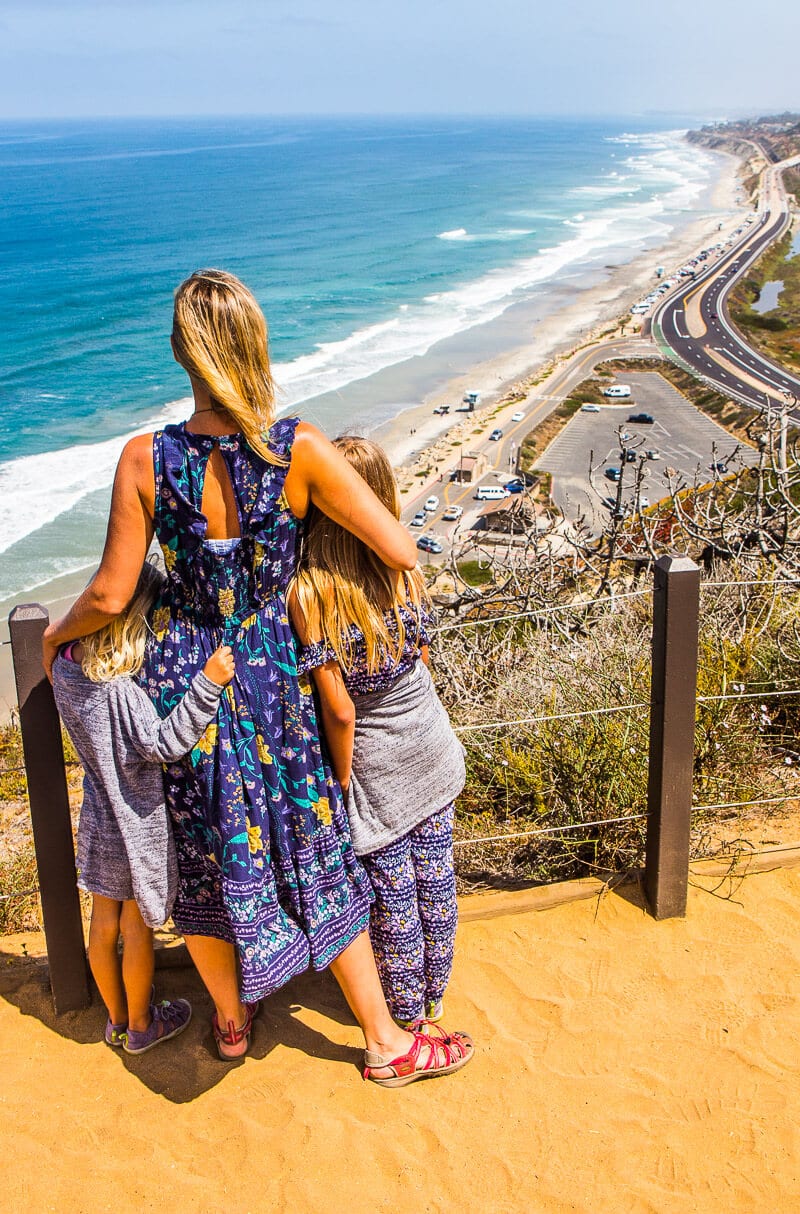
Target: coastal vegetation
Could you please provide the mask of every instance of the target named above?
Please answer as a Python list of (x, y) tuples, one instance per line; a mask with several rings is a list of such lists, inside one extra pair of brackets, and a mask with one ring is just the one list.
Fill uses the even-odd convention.
[[(747, 340), (768, 357), (790, 368), (800, 367), (800, 254), (794, 248), (795, 243), (789, 231), (783, 238), (772, 244), (731, 293), (729, 309), (732, 321), (746, 334)], [(775, 282), (783, 283), (774, 307), (762, 313), (756, 308), (766, 285)]]

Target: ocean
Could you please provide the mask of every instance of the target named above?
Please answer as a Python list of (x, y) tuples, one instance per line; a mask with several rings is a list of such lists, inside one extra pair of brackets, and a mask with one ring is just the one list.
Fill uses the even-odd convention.
[(371, 398), (364, 381), (389, 367), (414, 368), (413, 393), (432, 389), (425, 361), (440, 344), (465, 334), (464, 348), (484, 355), (481, 333), (513, 305), (539, 300), (542, 305), (613, 255), (618, 263), (660, 243), (695, 211), (719, 169), (715, 157), (687, 143), (668, 120), (346, 119), (238, 119), (22, 122), (0, 126), (0, 281), (3, 301), (0, 354), (0, 616), (10, 603), (58, 577), (91, 567), (100, 555), (113, 468), (125, 437), (184, 415), (188, 383), (170, 353), (171, 299), (176, 285), (195, 268), (218, 265), (240, 276), (253, 290), (267, 314), (280, 409), (296, 408), (331, 433), (347, 428), (371, 429), (414, 402), (410, 386)]

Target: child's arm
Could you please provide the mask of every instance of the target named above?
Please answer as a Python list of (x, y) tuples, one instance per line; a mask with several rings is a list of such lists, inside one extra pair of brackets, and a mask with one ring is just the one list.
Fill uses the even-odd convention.
[(341, 671), (337, 663), (330, 662), (311, 671), (319, 700), (323, 731), (334, 772), (342, 788), (346, 793), (351, 778), (355, 723), (355, 706), (344, 684)]
[(130, 679), (118, 679), (119, 693), (117, 706), (120, 727), (142, 757), (158, 763), (175, 763), (193, 748), (216, 715), (221, 695), (234, 674), (234, 661), (231, 651), (226, 645), (214, 652), (203, 669), (195, 675), (186, 693), (167, 717), (160, 719), (147, 694)]
[[(348, 788), (351, 776), (355, 721), (355, 706), (345, 686), (340, 667), (335, 661), (329, 661), (310, 671), (318, 695), (322, 728), (335, 775), (344, 791)], [(299, 603), (297, 595), (292, 588), (287, 601), (292, 623), (303, 645), (307, 646), (317, 639), (310, 635), (305, 615)]]

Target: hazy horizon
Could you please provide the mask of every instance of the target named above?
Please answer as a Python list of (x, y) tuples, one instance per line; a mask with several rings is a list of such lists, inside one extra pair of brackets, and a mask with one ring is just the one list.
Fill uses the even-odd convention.
[(796, 105), (797, 17), (787, 0), (763, 0), (756, 11), (746, 0), (677, 0), (668, 8), (634, 8), (624, 0), (606, 0), (601, 9), (587, 0), (533, 14), (528, 0), (497, 0), (491, 8), (474, 0), (409, 0), (401, 7), (383, 0), (341, 0), (334, 11), (324, 0), (200, 0), (46, 0), (0, 0), (0, 117), (4, 119), (290, 116), (547, 116), (685, 115), (688, 122), (782, 112)]

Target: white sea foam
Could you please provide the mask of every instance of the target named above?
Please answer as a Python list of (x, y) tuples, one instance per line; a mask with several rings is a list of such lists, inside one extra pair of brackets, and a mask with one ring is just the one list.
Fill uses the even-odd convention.
[(42, 527), (73, 507), (87, 495), (110, 484), (121, 450), (129, 438), (185, 416), (187, 402), (179, 401), (165, 407), (163, 411), (127, 434), (100, 443), (75, 445), (67, 449), (26, 456), (0, 464), (0, 552), (6, 551), (19, 541)]
[[(282, 409), (365, 378), (380, 370), (426, 353), (436, 342), (495, 318), (540, 283), (578, 271), (581, 265), (598, 263), (610, 246), (628, 246), (632, 256), (648, 243), (666, 237), (671, 229), (664, 215), (689, 207), (703, 189), (709, 173), (703, 154), (672, 135), (620, 136), (612, 141), (630, 145), (623, 178), (614, 183), (614, 194), (597, 195), (598, 211), (578, 213), (571, 221), (567, 239), (452, 290), (431, 294), (420, 302), (400, 304), (392, 317), (359, 329), (341, 339), (319, 345), (313, 352), (274, 368), (275, 380), (282, 388)], [(43, 527), (91, 493), (110, 485), (119, 454), (127, 438), (185, 415), (186, 402), (175, 402), (128, 434), (106, 441), (22, 458), (0, 465), (0, 553)], [(529, 228), (501, 229), (485, 237), (459, 228), (438, 235), (440, 239), (514, 239), (532, 234)], [(629, 190), (656, 190), (652, 198), (621, 199), (613, 196)], [(612, 188), (610, 184), (579, 187), (583, 192)], [(516, 217), (531, 219), (542, 212), (516, 211)]]
[(503, 242), (515, 240), (533, 233), (531, 229), (513, 228), (507, 228), (485, 233), (469, 233), (464, 227), (438, 234), (437, 238), (442, 240), (464, 242)]

